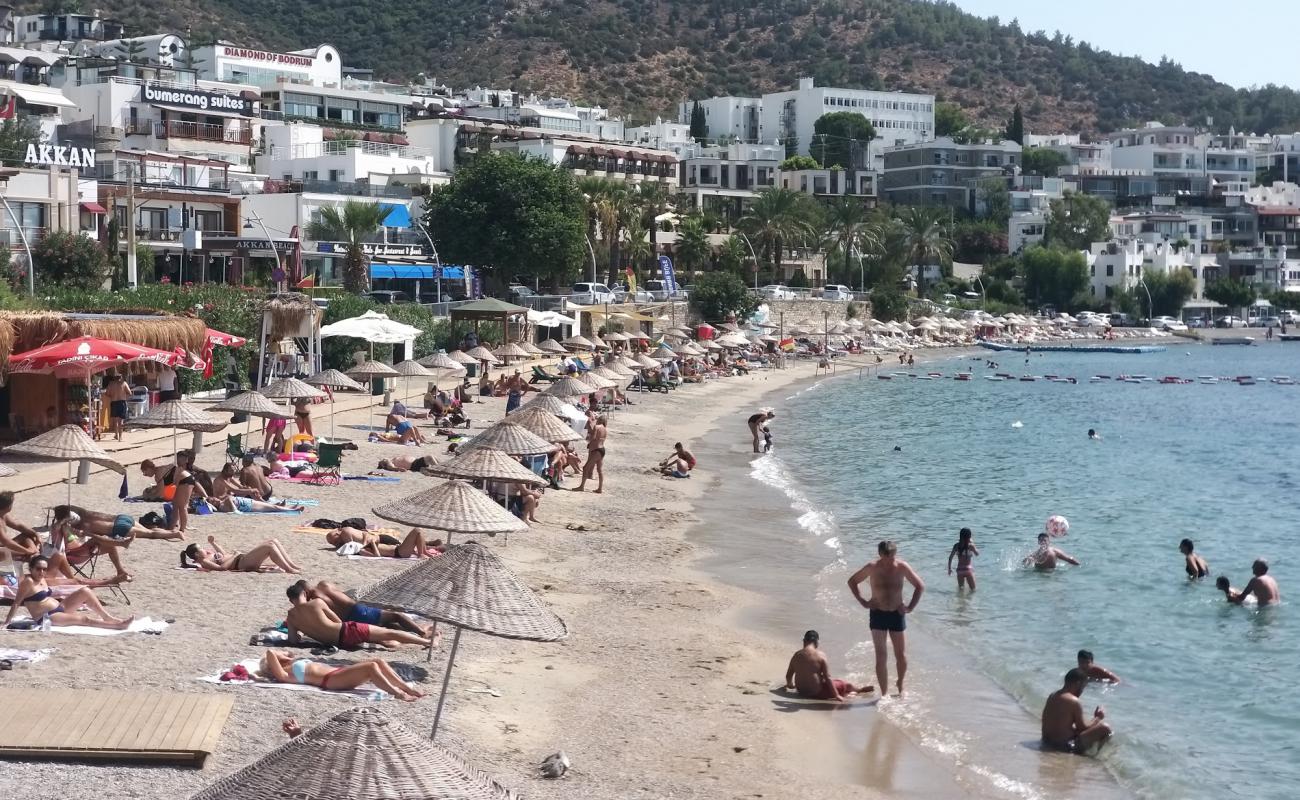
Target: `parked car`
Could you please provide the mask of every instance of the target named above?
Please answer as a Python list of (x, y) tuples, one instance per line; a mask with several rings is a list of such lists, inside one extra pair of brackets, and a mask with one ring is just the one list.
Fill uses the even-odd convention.
[(391, 304), (408, 302), (409, 298), (405, 292), (394, 290), (375, 290), (369, 292), (367, 296), (376, 303), (385, 304)]
[(579, 282), (572, 285), (570, 298), (573, 302), (585, 305), (589, 305), (616, 302), (614, 294), (604, 283)]
[(1290, 325), (1295, 325), (1300, 324), (1300, 312), (1293, 310), (1283, 310), (1280, 316), (1283, 323)]
[(820, 297), (825, 300), (844, 301), (848, 301), (853, 299), (854, 295), (852, 291), (847, 285), (837, 284), (825, 284), (821, 290)]
[(1226, 328), (1245, 327), (1246, 323), (1244, 319), (1231, 315), (1225, 315), (1215, 319), (1215, 328)]
[(1182, 322), (1170, 316), (1156, 316), (1151, 322), (1150, 326), (1158, 330), (1171, 332), (1178, 331), (1188, 331), (1188, 326)]
[(680, 286), (670, 293), (667, 288), (667, 284), (664, 280), (652, 279), (645, 281), (643, 287), (650, 295), (653, 301), (664, 301), (673, 298), (679, 298), (685, 295)]
[(1252, 320), (1250, 324), (1251, 327), (1276, 328), (1281, 327), (1281, 318), (1278, 316), (1265, 316), (1263, 317), (1257, 317)]
[(759, 294), (764, 298), (770, 300), (793, 300), (797, 297), (796, 293), (791, 290), (786, 286), (781, 284), (770, 284), (764, 286), (759, 289)]
[(507, 289), (507, 295), (510, 300), (516, 303), (522, 304), (528, 299), (536, 296), (536, 293), (530, 288), (521, 284), (510, 284)]
[(1076, 316), (1077, 324), (1082, 327), (1103, 327), (1110, 324), (1109, 318), (1095, 312), (1087, 311), (1083, 311)]
[(1128, 327), (1134, 325), (1134, 320), (1129, 314), (1119, 312), (1108, 314), (1109, 324), (1114, 327)]

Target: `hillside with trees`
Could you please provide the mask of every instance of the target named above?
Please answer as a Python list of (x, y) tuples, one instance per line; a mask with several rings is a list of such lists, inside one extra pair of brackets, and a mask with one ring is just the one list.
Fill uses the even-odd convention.
[(980, 19), (949, 3), (920, 0), (452, 0), (398, 4), (376, 0), (203, 0), (147, 3), (142, 0), (105, 0), (96, 7), (129, 23), (135, 35), (167, 29), (190, 33), (198, 41), (217, 38), (280, 50), (298, 49), (328, 42), (339, 47), (350, 65), (372, 68), (386, 79), (410, 79), (421, 73), (453, 86), (487, 85), (559, 94), (598, 103), (638, 118), (674, 114), (678, 100), (721, 94), (745, 95), (791, 87), (800, 76), (813, 76), (821, 85), (927, 91), (962, 107), (978, 123), (1002, 131), (1015, 104), (1022, 106), (1024, 128), (1031, 131), (1106, 130), (1147, 120), (1202, 124), (1212, 117), (1214, 129), (1263, 132), (1300, 130), (1300, 93), (1275, 86), (1239, 90), (1165, 60), (1157, 65), (1099, 50), (1060, 32), (1023, 31), (1015, 20)]

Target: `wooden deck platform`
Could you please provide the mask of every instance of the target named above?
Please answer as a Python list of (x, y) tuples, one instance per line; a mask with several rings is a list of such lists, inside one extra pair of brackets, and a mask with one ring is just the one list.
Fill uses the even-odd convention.
[(60, 759), (169, 762), (201, 766), (204, 758), (214, 750), (233, 704), (232, 698), (215, 695), (150, 692), (8, 688), (0, 690), (0, 758)]

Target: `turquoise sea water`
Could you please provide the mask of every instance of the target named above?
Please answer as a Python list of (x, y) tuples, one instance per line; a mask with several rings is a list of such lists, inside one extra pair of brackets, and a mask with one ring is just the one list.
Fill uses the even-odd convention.
[[(1300, 539), (1300, 387), (1265, 383), (1273, 375), (1300, 376), (1300, 345), (1221, 347), (1174, 344), (1164, 353), (1140, 355), (1066, 354), (990, 354), (1005, 373), (1074, 376), (1078, 384), (983, 380), (994, 372), (971, 358), (912, 368), (913, 373), (975, 371), (974, 381), (842, 377), (790, 397), (778, 407), (777, 452), (752, 463), (755, 477), (794, 498), (802, 536), (826, 566), (815, 578), (821, 610), (841, 621), (855, 614), (842, 581), (848, 571), (873, 557), (878, 540), (890, 538), (929, 584), (911, 625), (1006, 692), (1012, 723), (986, 727), (958, 715), (940, 732), (915, 731), (937, 749), (989, 755), (1015, 751), (1020, 759), (1038, 760), (1023, 732), (1036, 732), (1036, 715), (1082, 647), (1124, 679), (1123, 686), (1086, 693), (1085, 706), (1101, 702), (1118, 734), (1101, 759), (1123, 788), (1142, 798), (1295, 797), (1300, 781), (1300, 711), (1291, 691), (1300, 663), (1300, 618), (1289, 604), (1263, 610), (1228, 606), (1209, 580), (1192, 584), (1185, 576), (1177, 542), (1191, 537), (1216, 576), (1225, 573), (1238, 588), (1249, 579), (1252, 559), (1266, 556), (1288, 602), (1300, 588)], [(1071, 533), (1056, 544), (1083, 563), (1045, 576), (1019, 566), (1049, 515), (1067, 516)], [(978, 592), (959, 597), (944, 562), (963, 525), (975, 531)], [(952, 704), (953, 690), (918, 664), (918, 705), (895, 720), (923, 725), (953, 711), (919, 704)], [(1258, 386), (1088, 382), (1091, 374), (1256, 376)], [(1005, 780), (1008, 796), (1057, 796), (1024, 774)], [(846, 652), (847, 667), (871, 679), (870, 647), (859, 644)], [(1087, 439), (1089, 427), (1102, 434), (1102, 442)]]

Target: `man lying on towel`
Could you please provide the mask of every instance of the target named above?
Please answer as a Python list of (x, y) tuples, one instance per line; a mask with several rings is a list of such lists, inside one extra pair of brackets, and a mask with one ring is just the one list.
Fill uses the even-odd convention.
[(432, 644), (428, 638), (411, 633), (374, 626), (368, 623), (342, 620), (322, 598), (312, 599), (308, 597), (304, 587), (296, 583), (288, 588), (287, 594), (292, 604), (285, 621), (288, 633), (288, 642), (295, 644), (300, 643), (304, 636), (326, 645), (335, 645), (341, 649), (356, 650), (366, 643), (378, 644), (388, 649), (395, 649), (396, 644), (416, 644), (426, 648)]
[(358, 603), (337, 587), (323, 580), (311, 588), (305, 580), (299, 580), (290, 587), (290, 598), (295, 588), (309, 600), (323, 600), (332, 612), (345, 622), (353, 622), (408, 632), (421, 637), (429, 637), (433, 632), (433, 625), (426, 629), (416, 624), (412, 618), (405, 614)]

